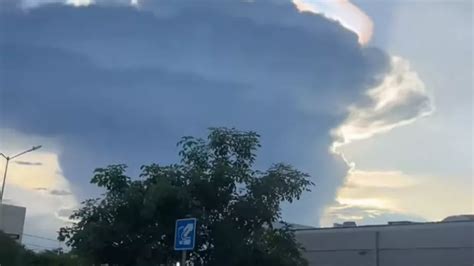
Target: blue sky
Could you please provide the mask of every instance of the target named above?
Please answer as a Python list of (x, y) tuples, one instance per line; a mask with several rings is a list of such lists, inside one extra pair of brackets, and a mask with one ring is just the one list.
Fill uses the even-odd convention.
[(93, 168), (115, 163), (127, 163), (130, 167), (130, 175), (136, 175), (139, 165), (153, 162), (170, 163), (177, 159), (176, 141), (183, 135), (205, 136), (207, 127), (232, 126), (246, 130), (257, 130), (262, 136), (262, 146), (257, 167), (266, 168), (273, 162), (285, 161), (309, 173), (318, 186), (300, 201), (284, 207), (284, 218), (291, 222), (313, 225), (327, 225), (349, 219), (362, 223), (379, 223), (394, 219), (439, 220), (448, 215), (473, 212), (472, 155), (472, 2), (466, 1), (429, 3), (354, 1), (264, 1), (228, 2), (204, 1), (197, 4), (139, 0), (135, 2), (106, 0), (90, 2), (34, 1), (1, 1), (0, 16), (0, 147), (3, 153), (13, 153), (31, 145), (43, 144), (43, 149), (25, 156), (24, 161), (41, 162), (36, 165), (12, 164), (6, 191), (7, 201), (29, 207), (25, 231), (54, 237), (55, 230), (66, 221), (64, 216), (82, 200), (99, 192), (88, 184)]

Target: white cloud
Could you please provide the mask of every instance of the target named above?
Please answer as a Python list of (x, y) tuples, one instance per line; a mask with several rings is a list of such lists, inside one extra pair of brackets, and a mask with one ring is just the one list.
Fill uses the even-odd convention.
[(75, 6), (86, 6), (94, 3), (94, 1), (92, 0), (67, 0), (66, 2), (69, 4), (71, 4)]
[[(439, 197), (436, 185), (420, 177), (414, 177), (397, 170), (393, 171), (369, 171), (358, 169), (356, 163), (346, 159), (343, 153), (339, 148), (355, 141), (370, 138), (375, 135), (389, 131), (397, 127), (410, 124), (422, 117), (432, 114), (434, 110), (433, 100), (417, 73), (411, 69), (408, 61), (400, 57), (392, 56), (391, 61), (391, 70), (379, 85), (367, 91), (367, 100), (355, 104), (349, 107), (349, 114), (347, 119), (337, 128), (332, 132), (336, 139), (331, 150), (343, 157), (350, 168), (344, 186), (339, 189), (334, 204), (326, 208), (320, 223), (328, 225), (331, 221), (337, 221), (346, 219), (364, 221), (388, 214), (406, 215), (431, 220), (441, 219), (445, 216), (450, 215), (457, 208), (448, 208), (444, 211), (433, 209), (429, 200), (422, 204), (412, 204), (422, 198)], [(453, 195), (443, 196), (442, 203), (447, 205), (454, 204), (451, 200)], [(469, 210), (469, 204), (458, 204), (458, 211)], [(424, 194), (420, 195), (421, 190)]]
[(399, 57), (393, 56), (391, 60), (391, 72), (386, 75), (382, 83), (367, 92), (369, 103), (365, 104), (354, 105), (349, 108), (350, 113), (346, 121), (333, 132), (338, 139), (334, 144), (334, 149), (354, 141), (369, 138), (376, 134), (389, 131), (394, 128), (412, 123), (419, 118), (430, 115), (434, 111), (434, 107), (432, 99), (421, 80), (416, 72), (411, 69), (408, 61)]
[(402, 188), (412, 186), (418, 183), (411, 177), (399, 171), (368, 171), (354, 170), (349, 173), (347, 178), (346, 185), (348, 187), (362, 187), (385, 188)]

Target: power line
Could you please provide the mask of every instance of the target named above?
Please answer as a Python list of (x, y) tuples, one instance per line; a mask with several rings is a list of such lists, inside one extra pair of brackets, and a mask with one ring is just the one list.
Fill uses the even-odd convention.
[(56, 249), (61, 248), (61, 243), (58, 239), (54, 239), (42, 236), (32, 234), (24, 233), (23, 232), (23, 236), (26, 237), (43, 240), (53, 242), (58, 245), (55, 247), (48, 246), (32, 243), (31, 243), (26, 242), (22, 243), (30, 249), (35, 250), (52, 250)]
[(52, 249), (57, 249), (57, 247), (50, 247), (36, 244), (30, 243), (23, 243), (24, 245), (29, 246), (30, 246), (38, 248), (47, 249), (45, 250)]
[(29, 247), (24, 247), (27, 249), (33, 251), (43, 251), (47, 250), (43, 248), (33, 247), (27, 246)]
[(54, 239), (46, 237), (35, 235), (31, 234), (23, 233), (23, 236), (31, 237), (40, 239), (52, 241), (56, 242), (60, 242), (59, 241), (58, 239)]

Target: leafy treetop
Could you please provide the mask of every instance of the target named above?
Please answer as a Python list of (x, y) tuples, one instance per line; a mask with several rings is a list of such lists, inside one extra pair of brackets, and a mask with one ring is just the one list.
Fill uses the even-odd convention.
[(296, 200), (313, 185), (308, 176), (289, 165), (281, 163), (275, 164), (265, 171), (253, 170), (257, 150), (260, 146), (258, 133), (225, 128), (211, 128), (207, 140), (191, 137), (183, 137), (178, 144), (181, 148), (179, 154), (181, 158), (180, 163), (164, 166), (156, 164), (142, 166), (140, 177), (134, 180), (126, 176), (126, 165), (113, 165), (95, 170), (91, 183), (106, 189), (102, 197), (84, 201), (82, 207), (74, 212), (70, 218), (75, 221), (72, 225), (60, 229), (59, 239), (65, 241), (76, 252), (96, 262), (125, 265), (153, 265), (160, 264), (169, 265), (178, 260), (179, 254), (173, 250), (175, 220), (184, 217), (196, 217), (198, 221), (196, 248), (188, 257), (196, 265), (246, 265), (298, 266), (307, 264), (301, 253), (301, 247), (295, 240), (294, 235), (288, 227), (274, 228), (273, 224), (281, 219), (281, 203), (285, 201), (290, 202)]

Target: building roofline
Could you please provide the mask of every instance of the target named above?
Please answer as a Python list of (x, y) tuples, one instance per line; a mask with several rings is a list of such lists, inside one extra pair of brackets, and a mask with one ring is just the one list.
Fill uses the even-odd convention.
[(470, 223), (474, 224), (474, 220), (462, 220), (460, 221), (448, 221), (426, 222), (415, 222), (396, 224), (385, 224), (371, 225), (367, 225), (340, 227), (321, 227), (307, 228), (293, 229), (292, 231), (296, 232), (309, 231), (335, 230), (343, 230), (371, 228), (376, 228), (399, 227), (405, 227), (421, 225), (430, 225), (451, 224)]

